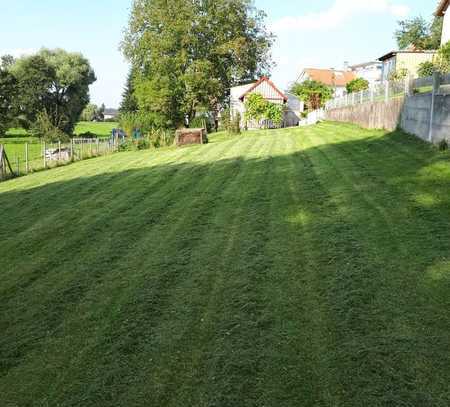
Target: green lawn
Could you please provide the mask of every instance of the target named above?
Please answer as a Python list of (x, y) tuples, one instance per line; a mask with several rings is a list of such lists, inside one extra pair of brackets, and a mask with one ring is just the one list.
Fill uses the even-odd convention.
[[(25, 151), (25, 144), (28, 143), (29, 165), (29, 169), (34, 170), (39, 170), (43, 168), (44, 164), (42, 156), (43, 147), (40, 140), (35, 137), (30, 137), (26, 130), (22, 129), (10, 129), (4, 138), (0, 138), (0, 144), (4, 145), (12, 166), (15, 171), (19, 168), (20, 173), (25, 173), (26, 168), (25, 161), (26, 154)], [(74, 132), (77, 136), (88, 131), (100, 138), (109, 137), (111, 136), (112, 129), (118, 127), (118, 123), (108, 122), (79, 122), (76, 126)], [(47, 148), (57, 148), (58, 144), (50, 145), (47, 142)]]
[(110, 137), (112, 133), (112, 129), (118, 128), (118, 123), (112, 122), (79, 122), (76, 126), (74, 132), (77, 135), (87, 132), (91, 132), (99, 137)]
[(251, 133), (237, 137), (213, 136), (210, 145), (115, 154), (0, 183), (0, 239), (1, 243), (0, 322), (0, 406), (82, 406), (309, 407), (450, 406), (450, 156), (404, 134), (362, 130), (351, 125), (323, 123), (314, 127)]

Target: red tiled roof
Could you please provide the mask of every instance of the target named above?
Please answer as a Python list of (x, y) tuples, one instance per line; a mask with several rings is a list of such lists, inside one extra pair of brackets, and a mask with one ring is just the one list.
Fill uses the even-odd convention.
[(242, 100), (255, 89), (263, 82), (267, 82), (274, 90), (280, 97), (282, 99), (286, 102), (288, 99), (286, 95), (280, 91), (268, 77), (263, 76), (248, 89), (239, 99)]
[(323, 83), (328, 86), (338, 86), (342, 87), (347, 85), (351, 81), (357, 78), (355, 73), (347, 71), (339, 71), (328, 69), (322, 69), (308, 68), (304, 70), (308, 75), (310, 79)]

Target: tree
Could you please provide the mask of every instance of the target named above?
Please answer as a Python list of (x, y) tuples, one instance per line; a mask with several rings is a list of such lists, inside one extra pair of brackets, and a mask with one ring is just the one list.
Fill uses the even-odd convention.
[(311, 80), (307, 80), (301, 83), (296, 83), (291, 87), (290, 92), (295, 95), (299, 97), (307, 106), (309, 110), (315, 110), (320, 108), (324, 106), (327, 101), (332, 98), (333, 94), (333, 90), (329, 87), (322, 83), (318, 81)]
[(82, 113), (81, 112), (80, 120), (85, 121), (102, 121), (104, 118), (104, 112), (105, 108), (103, 103), (101, 107), (99, 107), (94, 104), (88, 104), (84, 109)]
[(424, 78), (432, 76), (436, 69), (435, 65), (433, 62), (429, 61), (426, 61), (420, 64), (419, 63), (418, 71), (418, 75), (420, 78)]
[(122, 46), (124, 53), (136, 70), (132, 80), (139, 109), (158, 113), (168, 126), (176, 126), (183, 123), (185, 116), (192, 119), (200, 107), (216, 114), (227, 101), (230, 87), (245, 81), (250, 81), (267, 72), (271, 66), (270, 51), (273, 37), (267, 31), (264, 24), (265, 14), (253, 7), (251, 0), (174, 0), (170, 2), (163, 0), (135, 0), (132, 10), (128, 28)]
[(17, 95), (17, 84), (14, 76), (4, 67), (2, 59), (2, 63), (0, 66), (0, 135), (1, 137), (8, 128), (13, 118), (14, 106), (14, 100)]
[(358, 92), (366, 90), (369, 88), (369, 83), (366, 79), (362, 78), (357, 78), (347, 83), (346, 88), (347, 92), (350, 93)]
[(424, 50), (438, 49), (440, 45), (443, 21), (442, 17), (435, 17), (432, 23), (428, 23), (423, 17), (414, 17), (416, 18), (399, 21), (399, 28), (396, 30), (395, 35), (399, 48), (404, 49), (411, 45), (412, 45), (419, 49)]
[(119, 109), (120, 113), (134, 113), (138, 111), (138, 103), (136, 97), (134, 93), (134, 84), (133, 82), (134, 70), (130, 69), (122, 96), (122, 100)]
[(18, 105), (25, 118), (25, 124), (29, 127), (36, 121), (38, 114), (45, 111), (53, 125), (65, 133), (71, 134), (75, 124), (84, 108), (89, 103), (89, 86), (96, 80), (95, 75), (87, 59), (77, 53), (69, 53), (61, 49), (51, 50), (44, 49), (34, 55), (23, 57), (15, 61), (10, 70), (16, 78), (18, 83)]
[(14, 64), (15, 60), (13, 56), (8, 54), (6, 54), (0, 57), (0, 66), (5, 70), (9, 69), (13, 64)]

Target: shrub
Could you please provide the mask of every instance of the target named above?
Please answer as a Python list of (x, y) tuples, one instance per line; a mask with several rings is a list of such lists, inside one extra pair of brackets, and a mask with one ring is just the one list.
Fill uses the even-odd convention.
[(210, 118), (207, 114), (203, 114), (198, 116), (197, 116), (192, 119), (189, 124), (189, 128), (205, 128), (205, 126), (208, 133), (212, 131), (213, 127), (213, 123), (212, 123)]
[(63, 124), (56, 126), (52, 123), (51, 119), (46, 111), (42, 111), (37, 114), (36, 119), (33, 123), (30, 129), (31, 136), (38, 137), (48, 142), (67, 141), (71, 138), (59, 129), (63, 127)]
[(97, 135), (89, 131), (82, 133), (77, 136), (80, 138), (92, 139), (97, 138)]
[(241, 132), (241, 115), (238, 111), (235, 116), (231, 119), (230, 124), (230, 126), (228, 132), (232, 134), (240, 134)]
[(124, 113), (120, 115), (119, 122), (120, 127), (123, 129), (128, 137), (131, 137), (135, 129), (139, 129), (142, 135), (149, 132), (154, 128), (160, 128), (164, 127), (160, 116), (156, 113), (152, 113), (144, 112), (140, 111), (135, 113)]
[(357, 78), (347, 83), (346, 88), (347, 92), (349, 93), (353, 93), (363, 91), (368, 89), (369, 87), (369, 81), (363, 78)]
[(147, 138), (150, 145), (156, 148), (163, 147), (167, 147), (173, 145), (175, 138), (175, 132), (171, 130), (167, 129), (152, 129), (148, 134)]
[(418, 72), (418, 76), (421, 78), (425, 78), (429, 77), (433, 75), (436, 69), (436, 68), (433, 62), (429, 61), (427, 61), (420, 64), (419, 63)]
[(405, 68), (401, 68), (397, 70), (390, 73), (389, 78), (390, 81), (401, 81), (407, 78), (409, 71)]
[(438, 147), (440, 151), (444, 151), (448, 150), (449, 147), (448, 142), (446, 139), (444, 139), (439, 142)]
[(230, 109), (225, 109), (221, 112), (220, 121), (220, 126), (222, 130), (224, 130), (228, 132), (231, 126), (231, 113)]

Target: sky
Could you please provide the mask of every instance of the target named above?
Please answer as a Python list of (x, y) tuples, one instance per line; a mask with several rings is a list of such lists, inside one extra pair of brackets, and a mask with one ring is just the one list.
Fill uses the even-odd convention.
[[(393, 36), (398, 20), (420, 15), (429, 19), (437, 6), (439, 0), (255, 0), (255, 6), (267, 13), (267, 26), (276, 36), (272, 54), (276, 66), (272, 73), (272, 79), (280, 89), (285, 89), (296, 79), (304, 67), (332, 68), (342, 68), (346, 60), (352, 64), (374, 60), (397, 47)], [(42, 48), (63, 48), (69, 51), (80, 52), (88, 58), (96, 73), (97, 80), (90, 90), (92, 102), (98, 104), (104, 103), (108, 107), (118, 107), (128, 71), (128, 64), (121, 54), (119, 48), (128, 19), (132, 0), (0, 0), (0, 55), (8, 53), (17, 56), (33, 53)]]

